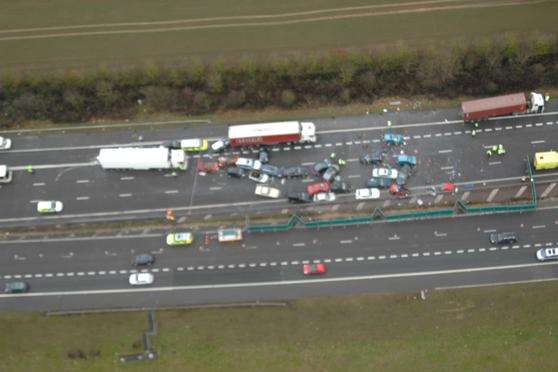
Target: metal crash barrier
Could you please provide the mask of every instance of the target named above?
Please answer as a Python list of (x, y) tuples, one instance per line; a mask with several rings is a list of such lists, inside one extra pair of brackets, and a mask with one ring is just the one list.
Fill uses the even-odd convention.
[(371, 215), (323, 220), (314, 220), (296, 215), (292, 215), (287, 223), (252, 224), (248, 223), (245, 230), (250, 233), (277, 232), (288, 231), (298, 225), (303, 228), (316, 228), (343, 226), (350, 226), (372, 224), (376, 221), (402, 221), (429, 218), (449, 217), (460, 214), (489, 214), (532, 211), (537, 210), (537, 195), (535, 187), (535, 182), (530, 161), (527, 158), (527, 165), (530, 187), (531, 185), (531, 202), (522, 204), (482, 206), (469, 206), (465, 203), (459, 200), (455, 204), (453, 208), (449, 208), (429, 210), (419, 210), (396, 214), (388, 214), (381, 208), (375, 208)]

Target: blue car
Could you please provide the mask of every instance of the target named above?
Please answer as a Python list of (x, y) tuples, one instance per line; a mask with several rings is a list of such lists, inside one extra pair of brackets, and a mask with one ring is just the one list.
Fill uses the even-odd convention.
[(404, 138), (403, 136), (399, 134), (388, 133), (384, 135), (384, 142), (385, 142), (391, 145), (400, 145), (404, 142)]
[(397, 161), (398, 165), (402, 166), (407, 165), (412, 167), (416, 166), (417, 162), (417, 160), (415, 156), (407, 155), (403, 154), (397, 156)]

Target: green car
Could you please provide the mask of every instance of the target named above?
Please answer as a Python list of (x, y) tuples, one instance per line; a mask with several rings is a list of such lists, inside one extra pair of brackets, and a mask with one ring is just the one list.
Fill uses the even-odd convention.
[(24, 282), (10, 282), (5, 284), (5, 287), (4, 292), (7, 293), (24, 293), (28, 291), (29, 287), (28, 283)]
[(194, 239), (193, 233), (189, 232), (182, 232), (180, 233), (172, 233), (167, 235), (166, 239), (167, 245), (173, 246), (176, 245), (187, 245), (192, 244), (192, 243)]

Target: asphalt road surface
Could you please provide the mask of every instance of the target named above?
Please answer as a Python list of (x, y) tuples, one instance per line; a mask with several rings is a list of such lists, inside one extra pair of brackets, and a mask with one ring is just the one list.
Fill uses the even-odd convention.
[[(167, 247), (164, 242), (166, 232), (152, 231), (124, 232), (115, 236), (94, 236), (22, 239), (18, 241), (2, 241), (0, 253), (0, 284), (10, 281), (25, 280), (31, 285), (31, 292), (23, 295), (0, 295), (1, 310), (48, 310), (119, 307), (154, 307), (239, 301), (273, 300), (315, 295), (402, 291), (461, 285), (554, 279), (558, 274), (558, 266), (552, 263), (538, 263), (535, 258), (536, 249), (558, 245), (558, 207), (550, 207), (536, 212), (493, 216), (467, 216), (449, 219), (411, 221), (395, 223), (380, 223), (368, 226), (312, 230), (298, 229), (285, 233), (247, 235), (242, 243), (224, 245), (217, 243), (214, 231), (197, 232), (194, 245), (182, 247)], [(137, 270), (131, 264), (133, 255), (151, 252), (156, 258), (155, 266), (141, 270), (154, 273), (155, 282), (152, 286), (132, 288), (127, 281), (129, 275)], [(488, 234), (494, 231), (516, 231), (519, 235), (519, 243), (492, 247), (488, 240)], [(301, 272), (302, 264), (321, 261), (328, 265), (328, 274), (322, 277), (304, 277)]]
[[(191, 157), (189, 170), (173, 178), (168, 172), (146, 171), (104, 172), (95, 160), (100, 147), (136, 144), (156, 145), (166, 140), (193, 137), (219, 138), (226, 134), (226, 126), (203, 124), (163, 125), (154, 129), (118, 129), (35, 133), (37, 132), (3, 133), (13, 139), (13, 150), (0, 152), (0, 162), (16, 169), (13, 183), (2, 186), (1, 194), (0, 224), (29, 224), (45, 222), (102, 220), (161, 214), (166, 208), (193, 211), (211, 217), (217, 213), (245, 213), (248, 205), (253, 211), (270, 205), (288, 207), (285, 200), (265, 200), (254, 195), (253, 181), (230, 179), (222, 171), (216, 174), (200, 175), (194, 170), (197, 156)], [(393, 164), (393, 155), (401, 151), (418, 157), (419, 164), (408, 185), (417, 188), (443, 183), (449, 180), (463, 183), (517, 179), (525, 173), (524, 158), (535, 152), (558, 148), (558, 114), (552, 113), (558, 106), (552, 101), (546, 115), (530, 115), (496, 119), (482, 125), (482, 132), (473, 138), (468, 127), (458, 120), (458, 110), (437, 110), (425, 112), (395, 112), (379, 115), (314, 120), (318, 129), (318, 143), (311, 145), (274, 147), (270, 154), (270, 164), (281, 166), (300, 165), (308, 166), (327, 157), (332, 152), (349, 161), (340, 175), (355, 188), (363, 187), (371, 172), (371, 167), (360, 164), (357, 159), (363, 154), (382, 147), (380, 139), (387, 130), (406, 135), (406, 145), (390, 150), (387, 162)], [(57, 216), (37, 216), (36, 201), (45, 200), (63, 200), (64, 212)], [(271, 183), (285, 192), (304, 190), (307, 184), (315, 180), (310, 178), (303, 180), (275, 180)], [(488, 159), (485, 153), (486, 147), (501, 143), (509, 150), (505, 156)], [(252, 150), (235, 151), (229, 155), (256, 157)], [(31, 163), (37, 171), (33, 174), (26, 173), (22, 168)], [(545, 176), (555, 179), (558, 174), (546, 172)]]

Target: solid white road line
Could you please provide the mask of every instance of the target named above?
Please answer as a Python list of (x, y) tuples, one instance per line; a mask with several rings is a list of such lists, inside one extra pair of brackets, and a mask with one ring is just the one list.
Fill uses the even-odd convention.
[(45, 243), (54, 242), (77, 241), (102, 240), (125, 239), (145, 238), (158, 237), (162, 237), (164, 234), (158, 234), (152, 233), (154, 234), (128, 235), (106, 236), (75, 237), (55, 238), (38, 239), (16, 240), (0, 240), (0, 244), (7, 244), (30, 243)]
[(439, 150), (438, 153), (441, 154), (447, 153), (451, 153), (454, 151), (451, 149), (445, 149), (443, 150)]
[[(81, 167), (94, 166), (99, 164), (95, 161), (94, 162), (76, 163), (51, 164), (39, 165), (35, 165), (31, 166), (36, 170), (41, 169), (47, 169), (66, 168)], [(9, 168), (13, 170), (14, 171), (21, 171), (26, 170), (27, 166), (15, 166)]]

